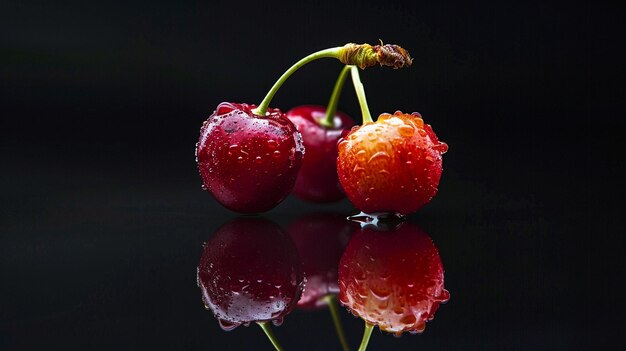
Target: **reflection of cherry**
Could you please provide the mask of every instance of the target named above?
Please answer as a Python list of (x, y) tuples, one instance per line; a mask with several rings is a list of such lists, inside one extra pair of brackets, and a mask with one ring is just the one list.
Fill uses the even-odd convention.
[(308, 309), (323, 307), (328, 301), (324, 298), (330, 294), (337, 294), (339, 290), (337, 277), (339, 261), (343, 251), (348, 241), (351, 230), (350, 225), (342, 215), (329, 213), (319, 213), (301, 216), (289, 226), (288, 231), (294, 241), (303, 260), (306, 282), (304, 290), (298, 303), (298, 307)]
[(371, 334), (371, 325), (378, 325), (381, 330), (399, 335), (404, 332), (419, 333), (424, 331), (426, 321), (432, 320), (439, 304), (449, 299), (449, 293), (444, 288), (444, 271), (438, 251), (429, 236), (411, 223), (405, 223), (397, 229), (390, 231), (379, 231), (368, 225), (352, 237), (341, 259), (339, 272), (340, 300), (350, 311), (365, 320)]
[(303, 276), (301, 260), (293, 243), (289, 237), (278, 225), (263, 218), (241, 217), (222, 225), (205, 245), (197, 272), (198, 284), (202, 292), (202, 297), (206, 307), (212, 311), (224, 330), (231, 330), (242, 324), (247, 325), (251, 322), (266, 322), (271, 320), (278, 325), (295, 306), (300, 296), (303, 285)]
[(338, 267), (340, 258), (352, 231), (351, 226), (342, 215), (329, 213), (319, 213), (317, 214), (310, 214), (300, 217), (289, 226), (289, 233), (293, 239), (303, 260), (306, 283), (302, 296), (298, 302), (298, 307), (304, 309), (314, 309), (328, 306), (339, 340), (344, 351), (350, 351), (340, 319), (336, 294), (339, 292), (338, 281)]

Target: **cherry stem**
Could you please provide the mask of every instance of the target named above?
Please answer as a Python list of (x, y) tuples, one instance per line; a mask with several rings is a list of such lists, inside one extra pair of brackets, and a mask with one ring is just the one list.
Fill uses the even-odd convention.
[(327, 295), (324, 299), (328, 305), (338, 337), (340, 341), (343, 351), (350, 351), (350, 348), (347, 342), (342, 325), (339, 314), (339, 310), (336, 296), (333, 294)]
[(373, 122), (368, 106), (366, 97), (364, 87), (360, 79), (358, 68), (355, 66), (351, 66), (351, 74), (353, 83), (358, 100), (360, 105), (362, 116), (363, 124)]
[(286, 80), (296, 71), (303, 66), (312, 61), (323, 58), (338, 58), (342, 47), (336, 47), (315, 52), (301, 59), (297, 62), (281, 75), (281, 76), (274, 84), (265, 97), (256, 109), (252, 111), (255, 115), (264, 116), (271, 101), (275, 94)]
[(318, 51), (307, 56), (301, 59), (283, 73), (270, 90), (257, 108), (252, 111), (255, 115), (264, 116), (273, 97), (282, 85), (293, 73), (306, 64), (312, 61), (322, 58), (334, 58), (346, 65), (356, 65), (362, 69), (376, 65), (387, 66), (392, 67), (396, 69), (410, 66), (413, 60), (407, 51), (399, 46), (391, 44), (372, 46), (368, 44), (359, 44), (349, 43), (341, 47), (330, 48)]
[(371, 334), (373, 330), (374, 325), (365, 322), (365, 328), (363, 337), (360, 345), (358, 351), (365, 351), (367, 348)]
[(268, 338), (269, 339), (276, 350), (277, 351), (283, 351), (285, 350), (281, 347), (273, 333), (268, 323), (269, 322), (257, 322), (257, 323), (262, 329), (265, 333)]
[(334, 118), (337, 108), (339, 100), (345, 81), (346, 77), (352, 66), (350, 65), (345, 65), (339, 75), (336, 82), (328, 104), (327, 106), (325, 119), (321, 120), (320, 124), (328, 128), (332, 128), (334, 125)]

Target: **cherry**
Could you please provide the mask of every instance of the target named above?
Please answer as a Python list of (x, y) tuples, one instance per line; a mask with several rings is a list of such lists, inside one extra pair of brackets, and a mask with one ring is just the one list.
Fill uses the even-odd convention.
[(300, 199), (315, 202), (330, 202), (339, 200), (345, 197), (344, 193), (337, 176), (336, 160), (338, 155), (337, 148), (337, 143), (343, 132), (356, 124), (347, 114), (337, 111), (334, 115), (331, 126), (326, 127), (323, 123), (326, 117), (326, 107), (317, 105), (303, 105), (289, 110), (286, 115), (295, 125), (302, 136), (306, 152), (292, 193)]
[(428, 235), (411, 223), (403, 223), (399, 228), (385, 231), (369, 225), (354, 234), (341, 258), (339, 272), (340, 302), (354, 314), (365, 320), (371, 331), (372, 325), (377, 325), (381, 330), (399, 335), (404, 332), (419, 333), (424, 331), (426, 321), (432, 320), (439, 304), (449, 300), (449, 293), (444, 287), (444, 271), (438, 250)]
[(306, 281), (304, 290), (297, 306), (303, 309), (315, 309), (323, 307), (327, 304), (329, 295), (338, 294), (339, 290), (337, 277), (339, 261), (352, 231), (350, 224), (343, 215), (332, 213), (312, 213), (300, 217), (288, 226), (288, 232), (294, 242), (303, 261), (304, 272)]
[(442, 154), (446, 152), (449, 146), (439, 141), (430, 125), (425, 124), (419, 113), (407, 114), (398, 111), (393, 114), (381, 114), (376, 122), (367, 121), (364, 125), (352, 129), (338, 144), (339, 154), (337, 161), (337, 169), (340, 181), (350, 201), (358, 208), (366, 213), (379, 212), (394, 212), (405, 215), (416, 211), (431, 200), (436, 194), (442, 171)]
[(234, 211), (245, 213), (256, 213), (266, 211), (276, 206), (290, 193), (295, 182), (304, 151), (301, 137), (294, 126), (279, 109), (269, 109), (265, 115), (260, 116), (253, 113), (254, 105), (229, 103), (221, 103), (202, 126), (196, 152), (199, 171), (205, 188), (224, 206)]
[(303, 275), (301, 259), (290, 237), (276, 224), (263, 218), (243, 217), (231, 221), (220, 227), (205, 245), (197, 270), (197, 281), (202, 293), (202, 298), (206, 308), (211, 310), (224, 330), (231, 330), (242, 324), (247, 325), (251, 322), (266, 322), (271, 321), (278, 325), (282, 323), (283, 318), (295, 307), (303, 289)]

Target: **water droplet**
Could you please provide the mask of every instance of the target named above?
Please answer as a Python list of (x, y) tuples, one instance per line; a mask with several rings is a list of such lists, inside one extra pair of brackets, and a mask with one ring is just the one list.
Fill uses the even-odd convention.
[(380, 159), (389, 159), (390, 157), (387, 153), (383, 151), (378, 151), (380, 152), (377, 152), (373, 155), (372, 155), (368, 161), (368, 163), (374, 162), (375, 160)]
[(273, 319), (272, 322), (276, 327), (277, 325), (277, 327), (282, 325), (284, 321), (284, 318), (283, 317), (280, 317)]
[(259, 164), (263, 163), (263, 160), (261, 156), (257, 156), (255, 159), (255, 163)]
[(295, 148), (296, 152), (300, 152), (303, 156), (305, 153), (305, 149), (302, 136), (301, 133), (296, 131), (294, 134), (295, 138)]
[(244, 160), (242, 156), (239, 156), (237, 159), (238, 162), (240, 163), (244, 162), (242, 161)]
[(339, 152), (341, 152), (345, 151), (346, 146), (347, 148), (347, 143), (349, 143), (345, 140), (343, 140), (339, 142), (338, 147)]
[(233, 330), (240, 325), (239, 323), (235, 323), (227, 321), (220, 319), (218, 319), (219, 324), (222, 330), (227, 331), (231, 331)]
[(438, 296), (438, 301), (442, 303), (444, 303), (448, 302), (450, 298), (450, 294), (448, 290), (444, 289), (443, 289), (439, 297)]
[(273, 150), (272, 156), (275, 158), (280, 158), (281, 154), (279, 150), (275, 150), (274, 152)]
[(365, 170), (365, 168), (357, 164), (353, 169), (354, 174), (355, 173), (364, 172)]
[(364, 162), (366, 157), (367, 152), (364, 150), (359, 150), (356, 155), (357, 159), (361, 162)]
[(382, 121), (380, 122), (387, 120), (391, 117), (391, 114), (387, 113), (384, 113), (380, 114), (377, 120), (378, 121)]
[(370, 288), (370, 290), (373, 296), (380, 300), (384, 300), (388, 299), (391, 295), (391, 291), (389, 290), (387, 284), (380, 286), (374, 286)]
[(271, 139), (267, 141), (267, 146), (271, 149), (275, 149), (277, 146), (278, 145), (276, 141), (272, 139)]
[[(387, 123), (394, 126), (399, 126), (404, 125), (404, 121), (403, 120), (399, 118), (394, 114), (394, 118), (389, 119)], [(402, 116), (402, 114), (399, 115)]]
[(421, 131), (424, 126), (424, 122), (422, 118), (413, 118), (412, 121)]
[(440, 142), (437, 144), (433, 145), (433, 149), (441, 153), (442, 154), (446, 153), (448, 150), (448, 145), (444, 142)]
[(239, 146), (236, 144), (232, 144), (234, 145), (229, 146), (228, 150), (228, 154), (231, 155), (238, 152)]
[(399, 133), (404, 136), (411, 136), (414, 134), (415, 130), (413, 127), (407, 124), (400, 126), (398, 128)]

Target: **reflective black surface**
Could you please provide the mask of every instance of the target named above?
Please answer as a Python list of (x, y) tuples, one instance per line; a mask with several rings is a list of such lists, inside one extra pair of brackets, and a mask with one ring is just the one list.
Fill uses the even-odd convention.
[[(623, 57), (618, 53), (624, 31), (619, 9), (604, 5), (575, 6), (540, 2), (485, 5), (388, 1), (374, 4), (344, 1), (308, 6), (198, 2), (141, 2), (118, 4), (38, 2), (2, 4), (0, 18), (0, 350), (65, 349), (272, 350), (260, 329), (252, 325), (224, 333), (211, 313), (204, 309), (195, 273), (205, 243), (221, 225), (238, 216), (218, 205), (201, 187), (193, 155), (201, 124), (220, 101), (258, 103), (277, 77), (297, 59), (313, 51), (351, 41), (374, 43), (378, 38), (405, 46), (416, 59), (408, 72), (370, 68), (362, 74), (372, 113), (419, 111), (451, 148), (444, 156), (440, 191), (433, 201), (408, 219), (433, 237), (445, 269), (445, 286), (452, 295), (421, 335), (394, 336), (373, 332), (370, 350), (587, 350), (612, 346), (624, 328), (620, 286), (623, 269), (623, 129)], [(328, 310), (295, 310), (274, 331), (287, 350), (340, 350)], [(301, 104), (325, 104), (340, 68), (336, 62), (322, 61), (302, 69), (278, 94), (272, 105), (285, 110)], [(322, 211), (350, 215), (354, 210), (346, 200), (329, 206), (307, 204), (291, 197), (264, 216), (286, 230), (301, 217)], [(354, 348), (362, 336), (362, 321), (341, 310), (348, 340)], [(351, 90), (345, 89), (339, 107), (359, 121), (358, 105)]]
[[(175, 187), (165, 181), (149, 183), (124, 180), (135, 187), (115, 188), (115, 175), (82, 172), (79, 178), (52, 170), (44, 180), (25, 174), (19, 177), (22, 193), (7, 192), (16, 208), (4, 214), (1, 251), (2, 263), (2, 346), (7, 349), (30, 349), (41, 346), (106, 349), (116, 347), (165, 349), (169, 348), (214, 349), (227, 345), (234, 349), (255, 349), (261, 345), (272, 348), (257, 327), (241, 327), (230, 333), (222, 331), (214, 317), (204, 308), (196, 280), (196, 269), (204, 243), (219, 226), (237, 216), (212, 204), (191, 177), (187, 185)], [(497, 349), (504, 347), (523, 349), (536, 346), (541, 349), (575, 349), (591, 335), (598, 337), (616, 328), (621, 323), (606, 316), (591, 326), (580, 322), (614, 303), (604, 298), (595, 302), (592, 310), (584, 304), (598, 289), (609, 288), (598, 269), (612, 270), (611, 257), (598, 258), (594, 251), (603, 238), (593, 241), (577, 233), (582, 228), (593, 228), (583, 219), (576, 228), (563, 221), (571, 215), (551, 207), (551, 216), (541, 215), (537, 205), (510, 200), (500, 195), (488, 195), (489, 202), (481, 196), (469, 194), (467, 200), (477, 201), (473, 206), (462, 205), (456, 194), (471, 192), (472, 185), (447, 176), (440, 196), (419, 214), (409, 217), (429, 233), (438, 246), (445, 269), (445, 286), (452, 294), (451, 300), (439, 310), (422, 335), (397, 338), (375, 332), (370, 343), (370, 349), (407, 348)], [(275, 332), (286, 349), (340, 349), (327, 310), (308, 311), (295, 310)], [(308, 211), (321, 209), (289, 199), (266, 216), (284, 227)], [(348, 338), (354, 346), (361, 337), (362, 322), (343, 311), (342, 317)], [(346, 202), (330, 207), (348, 214), (352, 209)], [(525, 211), (536, 212), (536, 217), (526, 218)], [(602, 250), (609, 256), (612, 249), (607, 246)], [(64, 186), (70, 177), (72, 187)]]

